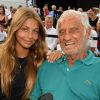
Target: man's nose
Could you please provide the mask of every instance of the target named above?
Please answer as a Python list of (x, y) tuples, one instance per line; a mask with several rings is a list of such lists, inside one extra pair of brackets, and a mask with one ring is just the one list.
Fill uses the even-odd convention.
[(64, 39), (68, 40), (72, 38), (71, 34), (67, 31), (66, 30), (64, 37), (63, 35)]

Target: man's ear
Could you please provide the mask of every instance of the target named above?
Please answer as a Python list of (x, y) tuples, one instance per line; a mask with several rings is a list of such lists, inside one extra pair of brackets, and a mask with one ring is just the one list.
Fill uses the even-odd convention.
[(91, 32), (91, 27), (87, 27), (89, 28), (86, 30), (86, 35), (87, 39), (89, 39)]

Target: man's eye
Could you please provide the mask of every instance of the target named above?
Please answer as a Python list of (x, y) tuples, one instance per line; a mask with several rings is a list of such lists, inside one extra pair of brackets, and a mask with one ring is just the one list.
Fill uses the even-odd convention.
[(65, 34), (65, 31), (61, 31), (60, 30), (59, 35), (61, 35)]

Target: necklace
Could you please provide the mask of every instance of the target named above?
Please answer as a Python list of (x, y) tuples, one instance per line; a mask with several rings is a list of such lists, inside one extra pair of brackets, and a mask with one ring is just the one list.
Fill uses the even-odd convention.
[(25, 66), (26, 66), (27, 62), (27, 58), (18, 58), (19, 63), (19, 67), (20, 69)]

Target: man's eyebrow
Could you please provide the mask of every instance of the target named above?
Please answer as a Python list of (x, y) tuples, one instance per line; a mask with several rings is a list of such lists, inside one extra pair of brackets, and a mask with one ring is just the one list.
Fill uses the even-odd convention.
[(63, 28), (62, 28), (58, 30), (59, 32), (64, 31), (66, 30)]
[(79, 27), (75, 26), (74, 27), (70, 27), (70, 29), (79, 29)]

